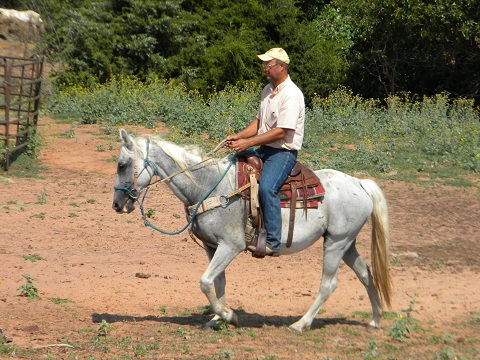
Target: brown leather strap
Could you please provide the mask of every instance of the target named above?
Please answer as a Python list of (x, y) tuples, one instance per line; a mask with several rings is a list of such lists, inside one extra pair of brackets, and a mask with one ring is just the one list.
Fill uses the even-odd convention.
[(304, 176), (304, 172), (302, 170), (302, 183), (303, 199), (303, 203), (306, 219), (307, 217), (308, 200), (307, 197), (307, 189), (306, 176)]
[(264, 258), (266, 254), (266, 242), (267, 234), (262, 220), (263, 218), (263, 214), (261, 208), (260, 211), (260, 217), (259, 215), (260, 222), (258, 230), (258, 234), (256, 242), (256, 249), (252, 254), (253, 257), (260, 258)]
[(295, 221), (296, 205), (297, 191), (297, 187), (296, 182), (292, 182), (291, 185), (292, 198), (291, 199), (290, 208), (289, 227), (287, 239), (287, 243), (286, 245), (288, 249), (291, 246), (293, 237), (294, 225)]
[(266, 237), (267, 237), (265, 228), (259, 228), (259, 234), (258, 234), (256, 250), (253, 252), (252, 256), (258, 258), (264, 258), (266, 255)]
[(251, 210), (250, 208), (252, 218), (256, 218), (258, 215), (259, 202), (258, 197), (258, 183), (254, 173), (250, 174), (249, 173), (250, 191), (250, 204)]

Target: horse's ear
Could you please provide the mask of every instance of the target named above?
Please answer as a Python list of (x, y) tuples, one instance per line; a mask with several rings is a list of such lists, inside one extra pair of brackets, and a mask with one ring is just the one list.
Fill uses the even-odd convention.
[(127, 148), (127, 149), (132, 150), (133, 148), (133, 142), (131, 138), (126, 131), (122, 127), (119, 132), (120, 132), (120, 138), (122, 142)]

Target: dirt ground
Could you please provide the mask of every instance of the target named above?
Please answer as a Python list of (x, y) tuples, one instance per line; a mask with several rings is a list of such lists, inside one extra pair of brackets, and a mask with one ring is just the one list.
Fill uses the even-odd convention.
[[(321, 241), (303, 253), (271, 259), (258, 260), (241, 253), (227, 270), (227, 301), (239, 314), (241, 328), (212, 332), (202, 331), (202, 324), (209, 320), (200, 307), (208, 303), (199, 287), (199, 278), (208, 264), (204, 251), (184, 233), (172, 236), (163, 235), (143, 225), (138, 209), (129, 215), (118, 215), (111, 207), (118, 149), (117, 136), (106, 136), (98, 126), (62, 124), (42, 117), (40, 127), (46, 142), (39, 159), (46, 167), (37, 178), (0, 177), (0, 326), (16, 352), (5, 355), (35, 359), (121, 359), (139, 357), (170, 359), (233, 359), (416, 358), (479, 358), (480, 336), (480, 237), (479, 233), (480, 199), (478, 188), (461, 188), (390, 181), (378, 181), (388, 198), (391, 221), (391, 269), (395, 290), (391, 311), (401, 316), (414, 298), (412, 314), (420, 326), (403, 342), (395, 342), (388, 335), (388, 327), (394, 320), (383, 320), (383, 330), (370, 329), (365, 325), (371, 320), (361, 315), (371, 311), (365, 290), (350, 269), (341, 265), (338, 287), (314, 322), (312, 330), (300, 335), (290, 333), (286, 327), (303, 315), (313, 302), (321, 279), (322, 250)], [(160, 187), (155, 194), (153, 223), (172, 232), (185, 224), (183, 206), (166, 188)], [(26, 283), (25, 273), (33, 277), (40, 299), (30, 299), (21, 295), (20, 287)], [(360, 254), (369, 262), (370, 231), (368, 223), (358, 238)], [(127, 128), (130, 132), (143, 133), (140, 129)], [(147, 278), (138, 277), (139, 273), (151, 275)]]

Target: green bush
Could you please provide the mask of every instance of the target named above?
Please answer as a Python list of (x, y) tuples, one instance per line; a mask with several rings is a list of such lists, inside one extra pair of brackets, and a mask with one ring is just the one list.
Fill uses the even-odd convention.
[[(375, 176), (386, 174), (400, 179), (415, 176), (419, 171), (428, 173), (432, 178), (440, 177), (454, 179), (458, 176), (480, 171), (480, 120), (478, 111), (471, 100), (463, 99), (448, 101), (448, 94), (441, 94), (416, 101), (408, 97), (391, 96), (383, 101), (375, 99), (364, 99), (345, 88), (340, 88), (324, 98), (316, 96), (306, 110), (304, 147), (300, 154), (302, 162), (315, 168), (333, 168), (350, 173), (355, 172)], [(153, 128), (160, 122), (165, 123), (175, 136), (174, 140), (186, 142), (205, 141), (206, 134), (210, 141), (218, 142), (228, 134), (240, 130), (255, 117), (259, 103), (259, 95), (262, 85), (249, 82), (243, 86), (230, 85), (206, 98), (196, 91), (188, 91), (182, 83), (155, 78), (143, 83), (132, 77), (118, 77), (104, 84), (89, 88), (75, 87), (65, 88), (53, 93), (45, 108), (55, 116), (72, 115), (84, 123), (98, 123), (109, 131), (119, 126), (142, 125)]]
[(375, 175), (380, 173), (405, 171), (405, 169), (427, 171), (432, 175), (441, 168), (452, 166), (466, 172), (480, 172), (480, 130), (479, 115), (472, 100), (460, 99), (450, 102), (447, 94), (441, 94), (431, 97), (426, 97), (418, 103), (407, 97), (402, 98), (395, 96), (386, 98), (383, 106), (379, 100), (363, 99), (343, 87), (324, 98), (316, 97), (307, 113), (305, 149), (317, 158), (311, 161), (316, 165), (322, 167), (332, 167), (345, 171), (362, 171)]

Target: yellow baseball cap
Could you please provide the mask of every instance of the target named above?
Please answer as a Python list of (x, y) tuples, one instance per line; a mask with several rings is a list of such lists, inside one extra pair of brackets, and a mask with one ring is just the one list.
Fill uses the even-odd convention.
[(273, 48), (269, 50), (264, 54), (258, 55), (257, 54), (257, 58), (262, 61), (269, 61), (273, 59), (276, 59), (281, 61), (287, 64), (289, 64), (290, 60), (287, 53), (281, 48)]

